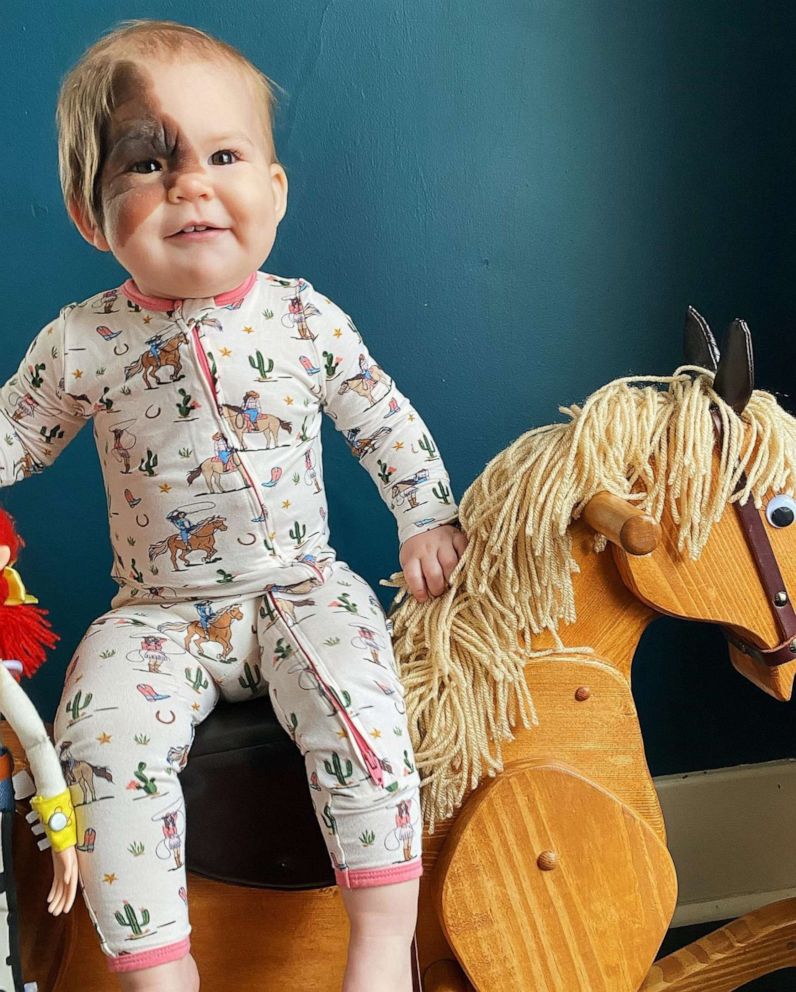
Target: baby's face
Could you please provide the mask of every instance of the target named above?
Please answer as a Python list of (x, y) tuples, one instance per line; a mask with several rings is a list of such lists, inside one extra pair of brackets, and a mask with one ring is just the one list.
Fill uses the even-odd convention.
[[(86, 238), (102, 250), (109, 250), (133, 278), (141, 293), (173, 299), (215, 296), (238, 286), (269, 257), (286, 204), (287, 182), (283, 169), (271, 160), (260, 113), (245, 78), (232, 66), (193, 59), (168, 62), (139, 59), (120, 68), (116, 108), (106, 136), (106, 154), (100, 178), (102, 231), (71, 213)], [(186, 226), (212, 226), (205, 233), (181, 234)]]

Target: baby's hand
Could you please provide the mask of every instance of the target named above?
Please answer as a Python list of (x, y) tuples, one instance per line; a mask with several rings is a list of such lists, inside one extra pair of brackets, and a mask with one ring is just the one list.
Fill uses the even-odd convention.
[(466, 535), (453, 525), (443, 524), (433, 529), (411, 537), (402, 544), (399, 554), (399, 558), (408, 587), (418, 602), (425, 602), (429, 596), (439, 596), (444, 592), (451, 574), (468, 544)]

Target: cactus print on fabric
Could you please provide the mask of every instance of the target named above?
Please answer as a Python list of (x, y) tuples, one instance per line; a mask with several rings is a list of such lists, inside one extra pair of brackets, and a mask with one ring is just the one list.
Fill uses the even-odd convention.
[(449, 478), (429, 429), (389, 375), (372, 358), (350, 318), (303, 279), (283, 279), (256, 272), (241, 289), (245, 295), (223, 305), (213, 298), (159, 302), (139, 295), (130, 279), (121, 287), (69, 306), (35, 338), (17, 373), (0, 391), (0, 410), (7, 420), (0, 464), (0, 486), (41, 471), (54, 460), (87, 421), (91, 419), (105, 484), (114, 557), (112, 576), (120, 587), (119, 603), (133, 595), (154, 601), (260, 592), (270, 577), (284, 583), (309, 577), (317, 560), (331, 558), (321, 451), (321, 414), (327, 413), (395, 516), (400, 540), (457, 518)]
[[(222, 698), (233, 702), (268, 694), (280, 723), (304, 755), (310, 794), (338, 883), (349, 887), (403, 881), (421, 874), (422, 819), (419, 803), (419, 781), (405, 719), (404, 690), (397, 674), (384, 612), (369, 585), (342, 561), (324, 564), (321, 574), (290, 586), (274, 586), (264, 595), (175, 604), (131, 604), (111, 610), (91, 626), (70, 664), (54, 730), (63, 769), (77, 807), (78, 849), (85, 898), (106, 953), (125, 970), (153, 948), (185, 945), (190, 931), (184, 858), (185, 810), (178, 774), (188, 761), (195, 728)], [(370, 759), (379, 766), (380, 783), (371, 774)]]
[(339, 885), (352, 887), (401, 881), (421, 874), (419, 784), (386, 619), (373, 591), (330, 547), (320, 437), (321, 413), (327, 412), (397, 520), (399, 541), (457, 518), (449, 479), (430, 431), (388, 374), (375, 362), (350, 318), (303, 279), (285, 279), (257, 272), (236, 290), (214, 299), (165, 301), (143, 297), (129, 279), (123, 286), (68, 306), (34, 340), (16, 374), (0, 391), (0, 411), (6, 420), (0, 467), (0, 486), (43, 471), (91, 419), (106, 490), (117, 592), (107, 613), (91, 625), (70, 663), (55, 726), (57, 745), (77, 810), (81, 873), (86, 899), (112, 970), (135, 970), (188, 953), (190, 932), (183, 850), (186, 822), (178, 776), (188, 759), (194, 730), (221, 698), (233, 701), (269, 693), (279, 721), (305, 757), (310, 792)]

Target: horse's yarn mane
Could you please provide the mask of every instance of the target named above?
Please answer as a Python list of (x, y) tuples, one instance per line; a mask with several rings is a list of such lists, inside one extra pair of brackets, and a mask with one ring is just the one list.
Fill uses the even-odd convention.
[[(527, 729), (538, 722), (523, 671), (529, 659), (552, 654), (558, 659), (594, 653), (591, 647), (566, 648), (558, 634), (558, 621), (573, 622), (576, 616), (571, 573), (579, 570), (571, 551), (570, 525), (596, 493), (604, 490), (633, 503), (660, 521), (666, 500), (678, 530), (678, 550), (698, 559), (714, 524), (730, 502), (752, 500), (758, 508), (767, 490), (793, 493), (796, 488), (796, 419), (779, 407), (773, 395), (755, 389), (740, 417), (713, 391), (713, 375), (702, 367), (683, 365), (671, 377), (635, 376), (616, 379), (591, 394), (582, 406), (559, 407), (571, 420), (530, 430), (491, 460), (461, 498), (458, 517), (469, 542), (444, 594), (420, 605), (410, 594), (400, 571), (381, 583), (398, 588), (392, 618), (395, 653), (405, 691), (409, 725), (422, 784), (424, 819), (433, 833), (435, 820), (449, 818), (486, 772), (493, 776), (502, 769), (502, 741), (512, 740), (518, 714)], [(724, 428), (718, 473), (711, 471), (716, 438), (710, 407), (717, 406)], [(533, 637), (544, 629), (551, 632), (557, 648), (533, 651)], [(603, 551), (608, 540), (595, 534), (594, 551)], [(735, 493), (742, 472), (746, 474), (745, 486)]]

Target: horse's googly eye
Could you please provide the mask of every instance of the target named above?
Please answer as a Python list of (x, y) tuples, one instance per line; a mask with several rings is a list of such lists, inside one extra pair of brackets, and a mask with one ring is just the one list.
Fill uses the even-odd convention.
[(773, 526), (779, 528), (787, 527), (793, 524), (796, 519), (796, 500), (791, 496), (784, 494), (780, 494), (771, 499), (766, 506), (766, 517), (768, 522)]

